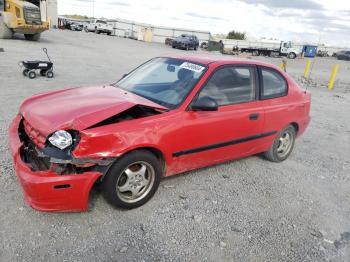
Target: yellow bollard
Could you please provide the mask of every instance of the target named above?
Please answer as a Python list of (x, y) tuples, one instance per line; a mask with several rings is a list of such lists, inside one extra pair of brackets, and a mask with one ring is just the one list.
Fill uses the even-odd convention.
[(329, 90), (333, 90), (334, 86), (335, 79), (339, 68), (339, 64), (335, 64), (333, 68), (331, 76), (328, 84), (328, 88)]
[(279, 66), (281, 69), (282, 70), (285, 72), (286, 72), (287, 64), (287, 60), (283, 59), (281, 64)]
[(304, 78), (308, 78), (310, 71), (310, 69), (312, 62), (309, 58), (309, 60), (307, 60), (306, 66), (304, 72)]

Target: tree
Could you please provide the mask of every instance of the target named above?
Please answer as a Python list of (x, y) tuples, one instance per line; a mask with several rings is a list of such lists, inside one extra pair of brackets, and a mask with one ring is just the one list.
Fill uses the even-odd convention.
[(226, 38), (227, 39), (243, 40), (246, 40), (246, 33), (244, 32), (240, 32), (233, 30), (229, 32)]

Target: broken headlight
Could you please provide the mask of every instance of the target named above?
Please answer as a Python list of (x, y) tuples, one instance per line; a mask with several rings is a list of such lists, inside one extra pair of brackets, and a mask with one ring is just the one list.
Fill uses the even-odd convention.
[(72, 135), (68, 132), (63, 130), (58, 130), (60, 131), (57, 131), (50, 136), (48, 140), (54, 146), (62, 150), (72, 145), (73, 141)]

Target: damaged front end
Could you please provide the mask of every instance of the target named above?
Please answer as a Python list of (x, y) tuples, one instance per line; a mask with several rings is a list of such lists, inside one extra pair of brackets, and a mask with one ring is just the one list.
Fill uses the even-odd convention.
[(102, 159), (76, 158), (71, 153), (79, 142), (79, 135), (77, 131), (69, 131), (73, 138), (73, 142), (71, 146), (62, 150), (54, 146), (45, 138), (41, 135), (39, 131), (31, 127), (29, 123), (22, 119), (19, 124), (18, 131), (19, 138), (23, 145), (20, 149), (20, 154), (21, 160), (29, 166), (32, 171), (53, 171), (59, 175), (80, 174), (91, 171), (97, 171), (103, 173), (105, 173), (108, 168), (115, 160), (115, 158)]

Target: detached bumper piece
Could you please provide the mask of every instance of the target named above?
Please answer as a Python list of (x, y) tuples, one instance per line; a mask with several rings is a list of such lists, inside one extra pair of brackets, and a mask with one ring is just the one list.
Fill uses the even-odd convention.
[(32, 147), (20, 140), (19, 128), (22, 122), (22, 116), (17, 116), (12, 123), (9, 130), (10, 147), (14, 163), (16, 174), (23, 189), (26, 202), (35, 209), (42, 211), (71, 212), (84, 211), (88, 210), (88, 199), (90, 190), (96, 181), (102, 176), (102, 172), (94, 171), (93, 168), (76, 168), (71, 164), (66, 166), (65, 170), (55, 169), (55, 165), (62, 168), (60, 164), (51, 163), (51, 157), (40, 157), (35, 146)]

